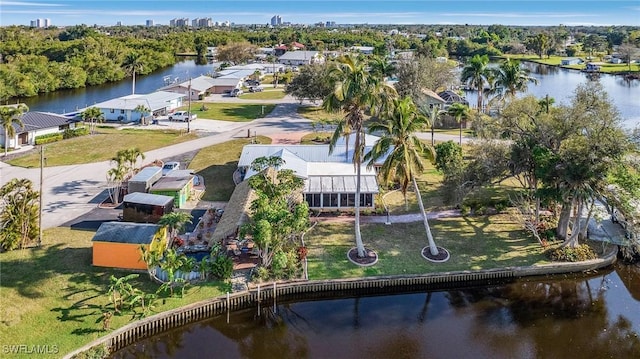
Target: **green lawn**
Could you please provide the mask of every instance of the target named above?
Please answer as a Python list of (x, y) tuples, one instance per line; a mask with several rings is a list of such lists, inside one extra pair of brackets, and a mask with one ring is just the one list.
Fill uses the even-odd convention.
[[(204, 177), (206, 191), (202, 199), (209, 201), (228, 201), (235, 187), (232, 176), (237, 167), (238, 162), (243, 146), (250, 143), (252, 139), (245, 139), (243, 138), (203, 148), (198, 153), (189, 164), (189, 168), (195, 171)], [(263, 136), (258, 136), (258, 142), (265, 144), (271, 143), (271, 139)]]
[[(541, 59), (536, 55), (508, 55), (508, 57), (512, 58), (525, 60), (538, 63), (549, 65), (558, 66), (571, 69), (582, 70), (586, 67), (584, 64), (575, 65), (561, 66), (561, 60), (567, 57), (553, 56), (546, 58)], [(601, 67), (600, 72), (607, 73), (623, 73), (629, 71), (629, 64), (617, 64), (605, 63), (600, 65)], [(631, 72), (640, 72), (640, 64), (631, 64)], [(593, 62), (601, 62), (597, 57)], [(582, 55), (581, 58), (585, 58)]]
[(512, 266), (521, 266), (548, 263), (542, 248), (535, 240), (521, 230), (519, 225), (511, 221), (508, 215), (450, 218), (430, 221), (432, 232), (437, 245), (446, 248), (451, 254), (450, 260), (444, 263), (433, 263), (426, 260), (421, 256), (421, 249), (427, 245), (426, 235), (421, 222), (406, 224), (362, 224), (362, 237), (366, 247), (376, 250), (379, 256), (379, 262), (372, 267), (360, 267), (353, 264), (346, 257), (347, 250), (355, 246), (353, 224), (337, 223), (320, 223), (306, 235), (305, 240), (308, 247), (309, 279), (348, 278), (387, 275), (420, 274), (447, 271), (488, 269)]
[(240, 99), (247, 100), (273, 100), (280, 99), (284, 98), (286, 94), (284, 93), (283, 89), (279, 88), (274, 89), (272, 88), (266, 88), (261, 92), (256, 92), (252, 93), (247, 91), (244, 94), (240, 96)]
[[(198, 138), (195, 134), (186, 134), (185, 131), (172, 130), (116, 129), (108, 127), (98, 128), (96, 134), (63, 140), (45, 145), (46, 166), (55, 166), (90, 163), (108, 160), (115, 156), (118, 150), (137, 147), (143, 152)], [(8, 161), (11, 165), (23, 167), (38, 167), (40, 163), (40, 153), (33, 153)]]
[(325, 122), (329, 122), (344, 117), (341, 113), (330, 113), (324, 110), (320, 107), (304, 106), (300, 106), (297, 111), (300, 115), (304, 117), (313, 121)]
[(321, 131), (317, 131), (303, 136), (301, 139), (301, 144), (305, 145), (312, 144), (317, 144), (328, 143), (328, 142), (333, 134), (333, 132)]
[[(236, 122), (249, 122), (262, 117), (268, 114), (275, 108), (275, 104), (252, 104), (230, 103), (213, 103), (195, 102), (191, 104), (191, 109), (193, 113), (197, 114), (198, 119), (206, 119), (227, 121)], [(179, 109), (182, 110), (187, 110), (186, 106)]]
[[(9, 252), (0, 254), (0, 278), (2, 278), (0, 316), (0, 335), (3, 344), (49, 345), (58, 347), (60, 354), (40, 357), (59, 357), (107, 333), (102, 328), (102, 309), (108, 302), (109, 276), (114, 275), (118, 277), (126, 275), (131, 272), (96, 267), (92, 266), (91, 239), (95, 232), (80, 231), (59, 227), (45, 231), (44, 245), (40, 248)], [(154, 312), (160, 312), (223, 294), (231, 289), (227, 284), (211, 282), (187, 286), (184, 298), (173, 297), (158, 300)], [(155, 292), (159, 285), (149, 280), (147, 273), (141, 273), (139, 278), (133, 282), (134, 286), (148, 293)], [(111, 329), (115, 329), (131, 322), (131, 314), (114, 315), (111, 321)], [(37, 356), (24, 354), (15, 358), (34, 358)]]

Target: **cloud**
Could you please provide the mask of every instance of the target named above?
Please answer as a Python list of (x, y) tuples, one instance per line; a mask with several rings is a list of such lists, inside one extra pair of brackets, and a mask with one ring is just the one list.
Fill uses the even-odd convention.
[[(0, 1), (0, 5), (7, 6), (31, 6), (52, 7), (59, 7), (68, 6), (64, 4), (44, 3), (29, 2), (23, 1)], [(3, 10), (4, 13), (7, 10)]]
[(448, 16), (452, 17), (456, 16), (479, 17), (504, 18), (536, 18), (545, 17), (549, 18), (582, 17), (594, 17), (598, 16), (597, 14), (577, 13), (546, 13), (542, 12), (538, 13), (503, 13), (499, 12), (493, 13), (467, 12), (463, 13), (440, 13), (439, 16)]

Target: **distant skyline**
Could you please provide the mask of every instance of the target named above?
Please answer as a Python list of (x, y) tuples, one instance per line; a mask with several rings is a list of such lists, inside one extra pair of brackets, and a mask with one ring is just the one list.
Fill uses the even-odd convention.
[(640, 1), (578, 0), (542, 0), (532, 1), (502, 0), (486, 1), (474, 0), (460, 1), (456, 0), (390, 1), (362, 0), (327, 1), (313, 0), (181, 0), (32, 0), (10, 1), (0, 0), (0, 25), (30, 25), (30, 21), (40, 18), (49, 18), (53, 27), (79, 24), (112, 26), (119, 22), (125, 25), (144, 25), (146, 20), (153, 20), (156, 25), (168, 25), (172, 18), (210, 18), (215, 22), (227, 21), (238, 24), (268, 24), (274, 15), (280, 15), (283, 22), (302, 24), (333, 21), (337, 24), (457, 24), (489, 25), (494, 24), (533, 26), (538, 25), (593, 25), (597, 26), (624, 25), (640, 26)]

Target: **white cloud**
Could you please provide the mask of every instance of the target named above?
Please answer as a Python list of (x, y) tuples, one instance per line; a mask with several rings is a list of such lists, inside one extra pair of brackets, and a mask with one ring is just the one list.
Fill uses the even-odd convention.
[[(0, 5), (5, 6), (32, 6), (53, 7), (57, 7), (68, 6), (63, 4), (45, 3), (28, 2), (22, 1), (0, 1)], [(3, 10), (4, 13), (7, 10)]]
[(452, 17), (456, 16), (477, 17), (505, 18), (532, 18), (549, 17), (554, 18), (577, 17), (594, 17), (598, 16), (597, 14), (575, 13), (543, 13), (545, 12), (537, 13), (499, 13), (501, 12), (491, 13), (468, 12), (464, 13), (440, 13), (439, 16), (448, 16)]

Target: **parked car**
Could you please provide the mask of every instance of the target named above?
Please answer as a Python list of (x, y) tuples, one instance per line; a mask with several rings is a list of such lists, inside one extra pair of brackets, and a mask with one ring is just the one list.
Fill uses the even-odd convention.
[(254, 86), (259, 86), (260, 84), (260, 82), (256, 80), (248, 80), (246, 81), (245, 82), (245, 86), (249, 87)]
[(170, 172), (179, 169), (180, 165), (180, 163), (175, 161), (171, 161), (164, 164), (162, 168), (162, 176), (164, 176), (168, 174)]
[(252, 86), (250, 87), (249, 88), (249, 92), (261, 92), (263, 91), (263, 87), (259, 86)]
[(244, 93), (242, 89), (236, 88), (237, 89), (233, 89), (230, 94), (231, 97), (237, 97), (243, 94)]
[(195, 120), (198, 116), (195, 114), (190, 114), (189, 112), (185, 111), (178, 111), (174, 113), (169, 115), (168, 118), (171, 121), (183, 121), (183, 122)]

